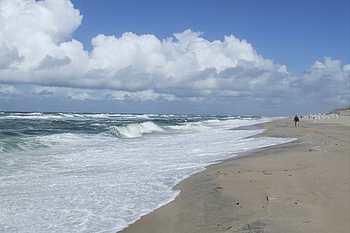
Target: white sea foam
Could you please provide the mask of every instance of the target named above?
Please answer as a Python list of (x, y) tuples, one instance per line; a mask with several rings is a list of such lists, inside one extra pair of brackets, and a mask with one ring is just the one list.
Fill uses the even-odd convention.
[[(0, 196), (1, 200), (0, 219), (0, 232), (115, 232), (124, 228), (144, 215), (174, 199), (180, 193), (171, 189), (177, 183), (193, 174), (202, 170), (208, 165), (249, 150), (287, 142), (294, 139), (265, 137), (245, 139), (264, 130), (229, 130), (237, 126), (254, 124), (271, 119), (245, 120), (227, 119), (223, 121), (214, 119), (196, 122), (180, 122), (174, 126), (157, 124), (150, 120), (106, 127), (108, 131), (94, 134), (81, 133), (78, 131), (20, 138), (23, 150), (14, 150), (9, 153), (0, 151)], [(117, 121), (121, 117), (106, 115), (94, 124), (105, 125), (107, 119)], [(123, 119), (142, 119), (135, 115), (127, 116), (123, 115)], [(75, 117), (92, 119), (89, 116), (82, 114)], [(150, 118), (161, 117), (165, 119), (171, 116), (146, 116)]]

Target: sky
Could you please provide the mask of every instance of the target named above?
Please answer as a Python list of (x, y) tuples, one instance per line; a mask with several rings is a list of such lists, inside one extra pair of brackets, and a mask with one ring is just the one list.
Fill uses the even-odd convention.
[(45, 111), (139, 113), (255, 115), (286, 116), (297, 114), (325, 113), (335, 108), (350, 106), (350, 38), (350, 4), (348, 0), (286, 0), (179, 0), (175, 1), (153, 0), (0, 0), (0, 111)]

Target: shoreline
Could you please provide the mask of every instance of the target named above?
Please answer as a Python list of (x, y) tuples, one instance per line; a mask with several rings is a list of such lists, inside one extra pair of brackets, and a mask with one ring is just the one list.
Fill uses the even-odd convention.
[(349, 185), (350, 181), (349, 164), (349, 149), (350, 116), (336, 118), (315, 120), (311, 119), (301, 119), (299, 127), (295, 127), (291, 119), (280, 119), (261, 125), (266, 131), (252, 137), (279, 137), (298, 138), (294, 141), (265, 148), (246, 153), (250, 155), (238, 156), (209, 166), (203, 171), (195, 174), (179, 183), (174, 189), (182, 191), (175, 200), (145, 216), (120, 232), (124, 233), (141, 232), (234, 232), (348, 232), (350, 228)]

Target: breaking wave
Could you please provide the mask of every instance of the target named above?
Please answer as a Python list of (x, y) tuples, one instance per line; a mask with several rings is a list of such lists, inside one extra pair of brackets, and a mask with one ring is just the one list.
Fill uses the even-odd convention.
[(143, 134), (149, 134), (155, 132), (163, 132), (164, 130), (153, 122), (147, 121), (148, 122), (138, 123), (133, 123), (125, 125), (119, 126), (112, 126), (108, 129), (112, 134), (120, 138), (135, 138), (142, 137)]

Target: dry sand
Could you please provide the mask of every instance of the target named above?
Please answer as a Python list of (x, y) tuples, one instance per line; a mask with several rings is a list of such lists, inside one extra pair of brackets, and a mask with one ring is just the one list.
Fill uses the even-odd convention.
[(350, 167), (349, 157), (350, 151), (349, 143), (350, 137), (350, 116), (319, 120), (301, 119), (299, 127), (295, 127), (291, 119), (285, 119), (263, 124), (262, 127), (268, 129), (263, 134), (256, 136), (291, 137), (299, 139), (291, 143), (270, 147), (256, 152), (251, 155), (229, 160), (209, 167), (204, 171), (194, 175), (182, 182), (173, 189), (181, 189), (180, 195), (172, 202), (143, 217), (138, 221), (122, 231), (124, 233), (153, 233), (160, 232), (164, 233), (227, 232), (268, 232), (279, 233), (296, 232), (319, 233), (342, 232), (346, 233), (350, 232), (350, 210), (349, 203), (350, 195), (349, 191), (350, 177), (349, 171)]

